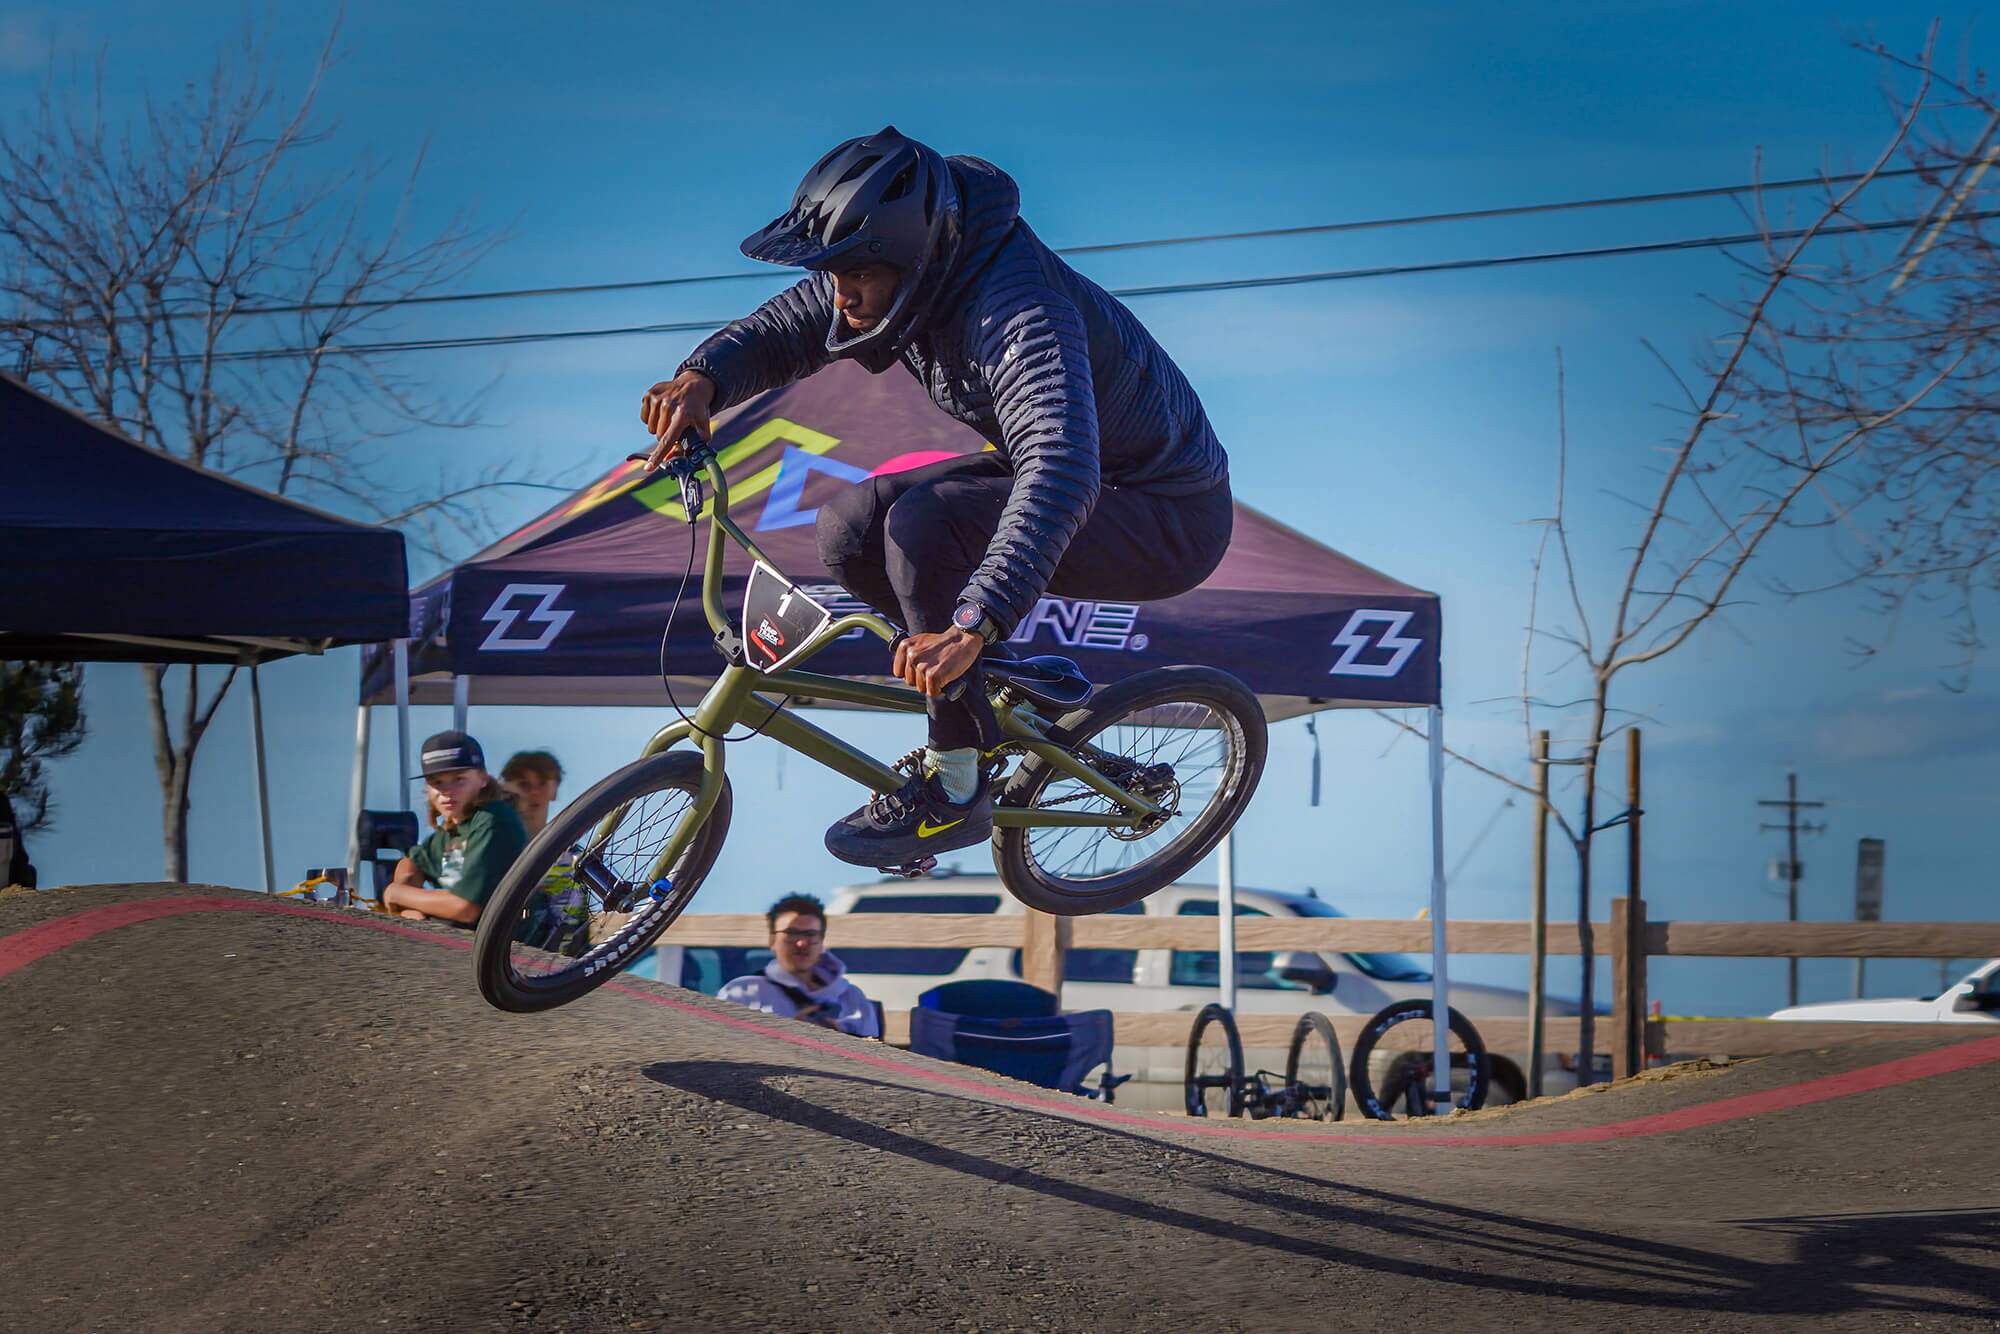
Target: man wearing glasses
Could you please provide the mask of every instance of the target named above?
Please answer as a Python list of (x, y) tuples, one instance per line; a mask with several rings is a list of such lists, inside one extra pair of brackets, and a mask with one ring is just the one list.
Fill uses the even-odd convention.
[(800, 894), (783, 897), (766, 912), (773, 958), (762, 973), (736, 978), (720, 989), (720, 998), (780, 1016), (794, 1018), (861, 1037), (880, 1038), (882, 1034), (875, 1007), (858, 987), (846, 979), (844, 964), (825, 947), (825, 909), (815, 896)]

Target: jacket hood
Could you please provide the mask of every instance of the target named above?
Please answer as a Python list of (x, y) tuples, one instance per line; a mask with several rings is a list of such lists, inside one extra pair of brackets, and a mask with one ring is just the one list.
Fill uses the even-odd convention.
[(800, 990), (816, 1002), (831, 1003), (847, 986), (845, 965), (831, 950), (823, 952), (809, 979), (801, 979), (787, 970), (775, 959), (767, 964), (763, 974), (773, 982)]
[(999, 167), (976, 157), (957, 156), (946, 159), (961, 197), (962, 237), (954, 262), (944, 278), (934, 311), (953, 308), (961, 301), (967, 289), (976, 282), (1011, 235), (1020, 217), (1020, 191), (1015, 181)]

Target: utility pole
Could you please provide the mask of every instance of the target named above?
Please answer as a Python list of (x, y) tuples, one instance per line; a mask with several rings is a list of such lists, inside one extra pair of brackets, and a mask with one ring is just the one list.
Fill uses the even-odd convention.
[[(1797, 797), (1797, 776), (1795, 772), (1787, 774), (1787, 798), (1780, 800), (1758, 800), (1759, 807), (1783, 807), (1786, 811), (1786, 821), (1782, 825), (1760, 824), (1760, 832), (1785, 831), (1788, 837), (1788, 858), (1784, 868), (1788, 889), (1788, 921), (1796, 922), (1798, 918), (1798, 890), (1802, 872), (1798, 851), (1798, 838), (1801, 833), (1822, 833), (1828, 827), (1824, 824), (1800, 823), (1799, 812), (1803, 809), (1822, 809), (1826, 803), (1817, 801), (1800, 801)], [(1788, 959), (1788, 1006), (1798, 1005), (1798, 959), (1794, 956)]]

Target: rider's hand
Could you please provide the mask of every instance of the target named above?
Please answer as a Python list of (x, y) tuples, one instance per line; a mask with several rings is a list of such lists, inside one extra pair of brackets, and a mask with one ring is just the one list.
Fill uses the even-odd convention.
[(643, 465), (647, 471), (656, 470), (679, 452), (681, 436), (692, 427), (705, 437), (711, 432), (710, 414), (716, 390), (715, 382), (699, 372), (688, 369), (670, 381), (655, 383), (642, 397), (641, 419), (655, 436), (656, 444)]
[(912, 687), (930, 695), (936, 695), (974, 666), (984, 645), (980, 636), (954, 626), (943, 633), (922, 633), (909, 635), (896, 644), (893, 661), (893, 673)]

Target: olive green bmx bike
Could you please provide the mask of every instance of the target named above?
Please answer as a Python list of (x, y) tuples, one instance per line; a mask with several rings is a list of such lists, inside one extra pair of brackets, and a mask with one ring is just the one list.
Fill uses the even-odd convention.
[[(740, 724), (880, 793), (894, 792), (916, 771), (922, 749), (885, 764), (784, 707), (793, 698), (923, 715), (926, 696), (911, 688), (799, 671), (815, 652), (858, 629), (892, 642), (899, 631), (879, 615), (833, 616), (780, 574), (729, 514), (728, 479), (708, 443), (691, 434), (668, 466), (680, 483), (694, 561), (694, 524), (710, 519), (700, 602), (725, 665), (697, 707), (657, 732), (639, 758), (610, 774), (569, 804), (533, 839), (494, 892), (479, 920), (474, 954), (480, 992), (493, 1006), (518, 1013), (547, 1009), (577, 999), (616, 975), (683, 914), (715, 863), (731, 824), (731, 791), (725, 768), (726, 743)], [(1012, 895), (1031, 907), (1064, 916), (1122, 908), (1175, 881), (1214, 848), (1238, 819), (1257, 787), (1266, 757), (1266, 722), (1256, 697), (1235, 676), (1199, 665), (1156, 668), (1096, 689), (1068, 659), (988, 657), (952, 687), (986, 689), (1004, 738), (984, 759), (995, 795), (993, 853), (1000, 877)], [(726, 541), (740, 545), (754, 560), (740, 625), (727, 617), (720, 599)], [(550, 873), (558, 872), (571, 929), (561, 950), (551, 950), (535, 919), (548, 906)], [(884, 871), (918, 876), (935, 864), (930, 858)]]

